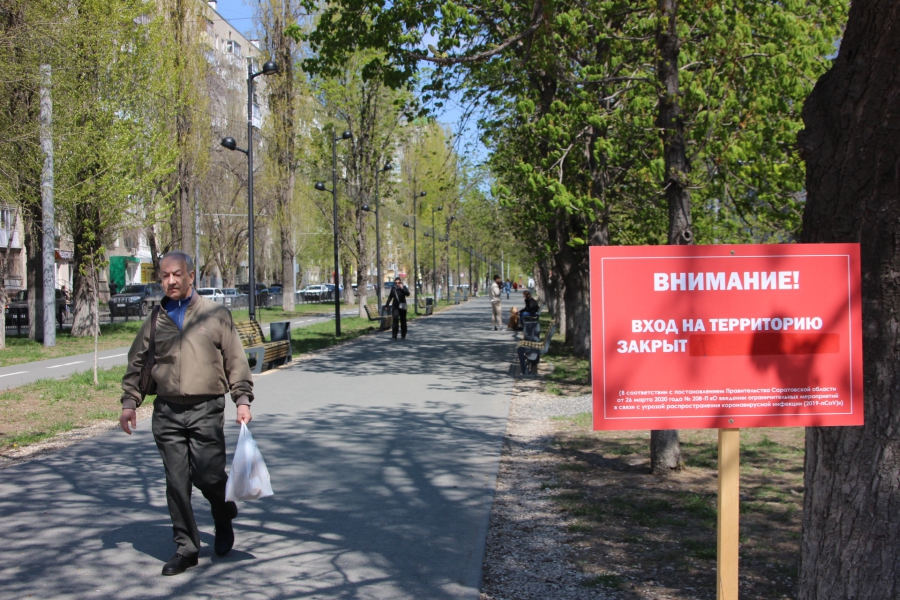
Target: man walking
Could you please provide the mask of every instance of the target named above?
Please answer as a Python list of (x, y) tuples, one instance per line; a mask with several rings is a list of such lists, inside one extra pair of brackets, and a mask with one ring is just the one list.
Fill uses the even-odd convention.
[(495, 275), (489, 291), (492, 310), (492, 323), (494, 331), (499, 330), (502, 323), (501, 294), (501, 284), (502, 280), (499, 275)]
[(195, 293), (193, 260), (185, 252), (173, 251), (165, 255), (160, 262), (160, 274), (165, 297), (144, 323), (129, 351), (127, 370), (122, 382), (120, 426), (128, 434), (137, 426), (136, 409), (144, 399), (140, 387), (141, 369), (148, 359), (152, 322), (156, 318), (154, 347), (155, 359), (152, 374), (158, 395), (153, 407), (152, 430), (165, 467), (167, 502), (173, 526), (176, 555), (163, 566), (162, 575), (177, 575), (198, 564), (200, 537), (191, 506), (192, 487), (196, 486), (210, 503), (215, 526), (215, 552), (219, 555), (228, 554), (234, 543), (232, 521), (237, 515), (236, 503), (224, 500), (226, 487), (224, 423), (225, 394), (229, 392), (237, 405), (237, 423), (247, 423), (251, 421), (252, 376), (229, 309)]

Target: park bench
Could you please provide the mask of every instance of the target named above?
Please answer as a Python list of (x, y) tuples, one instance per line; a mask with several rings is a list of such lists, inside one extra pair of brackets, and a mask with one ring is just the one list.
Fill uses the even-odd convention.
[(260, 325), (257, 321), (235, 322), (236, 328), (247, 356), (256, 358), (253, 373), (261, 373), (265, 365), (280, 364), (286, 364), (292, 360), (292, 351), (290, 339), (290, 322), (270, 323), (272, 341), (266, 342)]
[[(547, 354), (556, 325), (552, 324), (543, 340), (540, 339), (540, 326), (537, 319), (529, 320), (524, 323), (523, 332), (523, 338), (519, 343), (517, 349), (517, 354), (520, 358), (524, 357), (524, 361), (528, 371), (521, 374), (524, 375), (536, 376), (540, 357)], [(512, 372), (517, 373), (520, 369), (520, 365), (513, 365)]]
[(365, 304), (364, 307), (369, 321), (377, 321), (380, 323), (379, 330), (383, 331), (391, 329), (393, 320), (393, 316), (390, 314), (386, 314), (382, 316), (378, 316), (375, 309), (370, 304)]
[(418, 301), (418, 305), (419, 309), (423, 310), (426, 316), (433, 314), (433, 304), (427, 303), (426, 304), (425, 299), (421, 298)]

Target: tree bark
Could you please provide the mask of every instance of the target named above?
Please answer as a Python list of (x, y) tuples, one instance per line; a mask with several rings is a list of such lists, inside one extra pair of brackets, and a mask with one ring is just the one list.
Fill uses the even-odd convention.
[(28, 336), (29, 340), (43, 342), (43, 295), (42, 234), (38, 216), (31, 215), (26, 220), (26, 226), (25, 243), (27, 251), (26, 270), (27, 304), (28, 308), (29, 330)]
[[(673, 245), (684, 245), (693, 243), (690, 212), (690, 192), (687, 186), (689, 167), (686, 152), (683, 121), (680, 106), (679, 68), (680, 40), (677, 33), (678, 0), (658, 0), (658, 7), (662, 21), (657, 36), (658, 65), (657, 72), (660, 86), (658, 124), (662, 136), (665, 170), (664, 187), (668, 210), (668, 244)], [(678, 430), (654, 431), (650, 435), (651, 471), (657, 475), (665, 475), (681, 469), (682, 463)]]
[(94, 266), (99, 243), (99, 231), (90, 231), (90, 224), (99, 222), (99, 215), (93, 214), (90, 208), (84, 206), (80, 206), (75, 209), (76, 221), (73, 232), (74, 250), (74, 264), (73, 299), (74, 303), (73, 324), (71, 330), (71, 335), (77, 337), (83, 337), (95, 335), (99, 320), (97, 316), (99, 291), (97, 287), (97, 277)]
[(798, 140), (807, 165), (806, 183), (808, 194), (803, 221), (802, 242), (859, 242), (861, 246), (865, 420), (863, 427), (808, 428), (806, 435), (805, 489), (798, 600), (879, 600), (900, 597), (900, 439), (900, 290), (897, 275), (900, 271), (900, 45), (900, 5), (894, 0), (860, 0), (852, 2), (847, 26), (838, 56), (831, 69), (818, 81), (803, 110), (805, 128)]

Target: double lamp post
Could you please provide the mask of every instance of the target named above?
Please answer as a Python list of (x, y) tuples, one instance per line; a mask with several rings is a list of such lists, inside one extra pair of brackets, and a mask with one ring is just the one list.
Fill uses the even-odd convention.
[[(248, 59), (248, 72), (247, 87), (248, 91), (247, 112), (247, 150), (238, 147), (234, 138), (228, 137), (221, 140), (221, 145), (229, 150), (243, 152), (248, 158), (248, 239), (249, 253), (248, 265), (249, 269), (248, 288), (249, 317), (251, 321), (256, 321), (256, 288), (254, 255), (255, 251), (254, 244), (253, 171), (253, 129), (252, 116), (254, 79), (261, 75), (270, 75), (278, 72), (278, 68), (275, 62), (269, 60), (263, 64), (262, 70), (255, 73), (253, 71), (252, 61)], [(199, 263), (199, 255), (195, 258)]]

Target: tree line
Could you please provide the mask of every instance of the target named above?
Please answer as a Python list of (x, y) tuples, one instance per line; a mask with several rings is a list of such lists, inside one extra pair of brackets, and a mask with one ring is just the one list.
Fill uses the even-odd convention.
[[(295, 0), (266, 0), (258, 4), (259, 54), (254, 68), (271, 59), (280, 66), (278, 73), (257, 79), (256, 103), (268, 109), (249, 141), (246, 124), (246, 55), (224, 54), (213, 39), (211, 13), (205, 3), (194, 0), (120, 1), (83, 0), (61, 3), (44, 0), (4, 0), (0, 5), (0, 67), (3, 104), (0, 121), (4, 150), (0, 155), (0, 198), (21, 216), (28, 259), (25, 286), (29, 291), (30, 338), (41, 339), (41, 165), (39, 106), (41, 66), (52, 70), (53, 128), (58, 234), (74, 243), (74, 335), (91, 335), (96, 331), (100, 276), (114, 240), (146, 238), (157, 274), (159, 257), (170, 249), (200, 250), (196, 267), (201, 280), (217, 272), (226, 287), (234, 286), (247, 256), (247, 161), (243, 155), (220, 147), (222, 137), (233, 136), (241, 147), (254, 144), (257, 281), (292, 284), (295, 260), (302, 275), (308, 267), (320, 269), (322, 281), (331, 281), (330, 236), (333, 222), (329, 196), (315, 193), (313, 182), (331, 179), (331, 135), (349, 130), (353, 139), (338, 146), (341, 264), (346, 300), (363, 302), (374, 257), (374, 219), (362, 206), (374, 205), (374, 172), (391, 161), (395, 169), (380, 174), (383, 238), (394, 264), (412, 266), (412, 239), (402, 224), (410, 218), (413, 191), (427, 194), (416, 206), (421, 221), (430, 221), (430, 208), (446, 203), (444, 214), (461, 216), (467, 201), (474, 208), (484, 203), (483, 172), (459, 157), (452, 133), (432, 118), (414, 118), (415, 95), (362, 77), (363, 54), (347, 62), (343, 70), (328, 77), (311, 74), (301, 67), (309, 45), (287, 34), (292, 27), (310, 31), (315, 19)], [(446, 272), (446, 250), (436, 266), (429, 252), (420, 254), (419, 276), (435, 271)], [(456, 230), (454, 239), (472, 247), (487, 231), (474, 227)], [(294, 295), (285, 293), (283, 309), (293, 310)], [(362, 298), (355, 298), (350, 284), (357, 282)], [(6, 252), (0, 271), (9, 269)]]
[[(900, 420), (897, 363), (900, 341), (895, 325), (900, 313), (896, 283), (898, 268), (900, 150), (897, 125), (900, 10), (890, 0), (765, 2), (669, 0), (627, 2), (614, 0), (449, 2), (398, 0), (388, 5), (375, 1), (336, 0), (328, 5), (309, 39), (315, 54), (305, 62), (310, 70), (328, 74), (358, 49), (378, 49), (384, 54), (366, 64), (366, 73), (396, 87), (417, 86), (437, 98), (460, 92), (483, 110), (482, 131), (492, 154), (489, 165), (507, 224), (527, 239), (544, 288), (560, 300), (553, 309), (576, 353), (587, 357), (589, 345), (587, 250), (590, 245), (761, 242), (859, 242), (862, 250), (866, 426), (807, 429), (802, 557), (798, 596), (801, 600), (876, 599), (896, 597), (900, 588), (900, 533), (893, 508), (900, 500), (896, 458), (900, 450)], [(677, 455), (677, 438), (658, 440), (657, 465)]]

